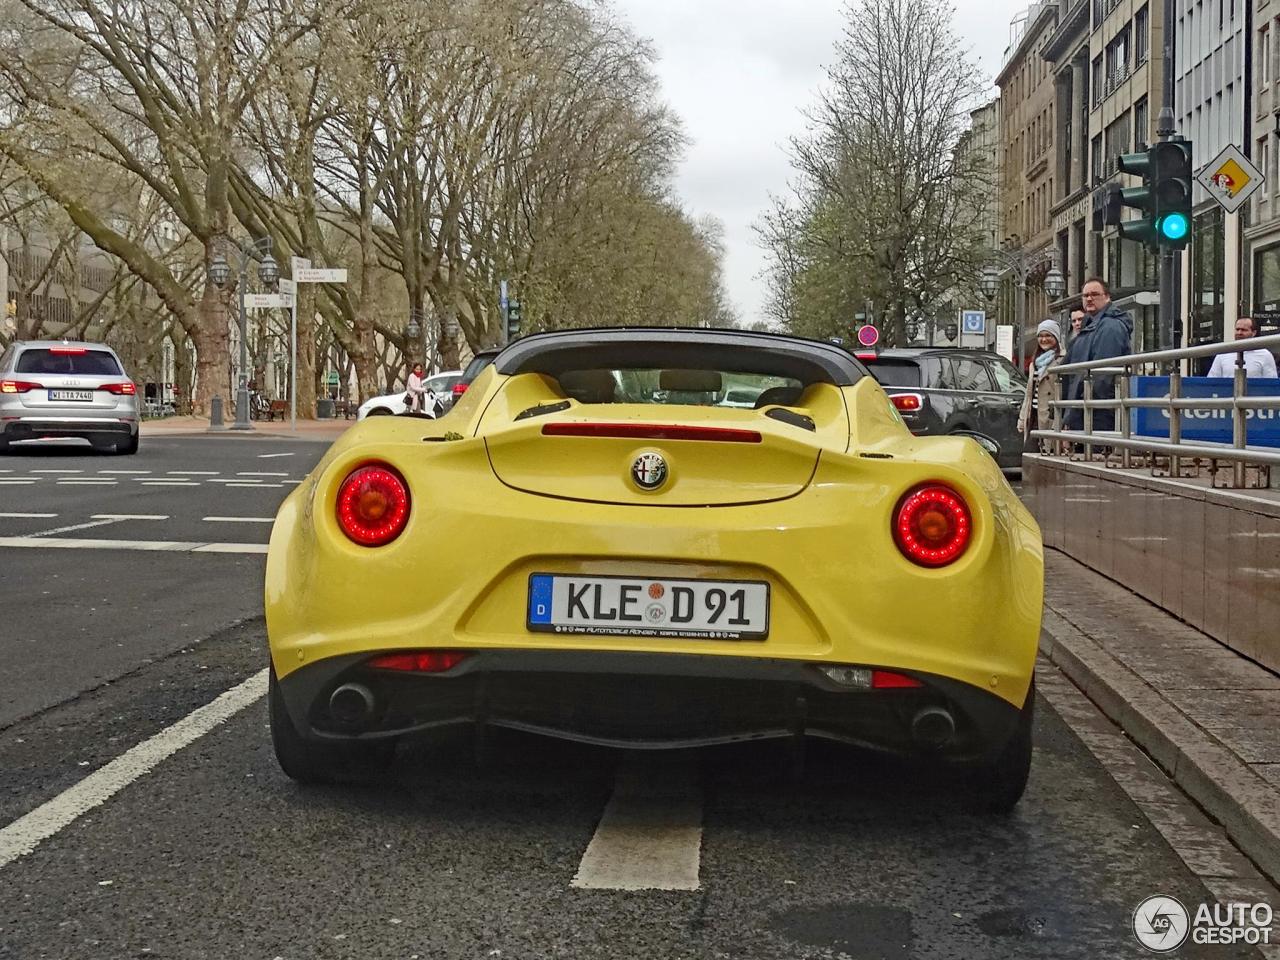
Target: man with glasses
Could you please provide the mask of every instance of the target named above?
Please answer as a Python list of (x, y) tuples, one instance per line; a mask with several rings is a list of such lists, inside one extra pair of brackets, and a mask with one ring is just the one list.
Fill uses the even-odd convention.
[[(1108, 286), (1102, 279), (1095, 277), (1085, 281), (1081, 294), (1085, 315), (1080, 331), (1069, 346), (1065, 364), (1100, 360), (1129, 354), (1132, 350), (1133, 318), (1112, 303)], [(1096, 376), (1092, 378), (1094, 399), (1113, 399), (1115, 389), (1114, 376)], [(1108, 431), (1115, 429), (1115, 412), (1110, 409), (1093, 410), (1092, 426), (1095, 431)], [(1085, 378), (1081, 375), (1071, 375), (1067, 396), (1071, 400), (1083, 400)], [(1082, 430), (1084, 424), (1083, 409), (1075, 408), (1067, 410), (1064, 425), (1067, 429)]]

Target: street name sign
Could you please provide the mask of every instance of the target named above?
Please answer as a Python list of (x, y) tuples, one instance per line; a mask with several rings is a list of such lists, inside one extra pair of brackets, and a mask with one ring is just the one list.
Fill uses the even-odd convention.
[(1263, 185), (1264, 179), (1263, 173), (1247, 159), (1239, 148), (1230, 144), (1195, 177), (1212, 198), (1229, 213), (1234, 213)]
[(348, 271), (344, 269), (308, 268), (297, 269), (294, 274), (294, 281), (302, 283), (346, 283)]

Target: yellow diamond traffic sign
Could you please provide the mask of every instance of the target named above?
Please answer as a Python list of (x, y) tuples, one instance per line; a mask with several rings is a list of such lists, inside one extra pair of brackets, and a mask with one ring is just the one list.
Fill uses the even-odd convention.
[(1217, 202), (1228, 212), (1236, 212), (1263, 183), (1263, 175), (1243, 154), (1238, 147), (1232, 146), (1227, 147), (1209, 164), (1199, 174), (1196, 179)]

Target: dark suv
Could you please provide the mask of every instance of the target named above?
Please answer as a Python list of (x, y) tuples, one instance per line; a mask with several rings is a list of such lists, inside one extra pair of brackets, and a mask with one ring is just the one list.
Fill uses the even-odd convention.
[(499, 353), (500, 349), (487, 349), (476, 352), (464, 370), (461, 376), (452, 386), (452, 403), (456, 402), (468, 388), (470, 384), (485, 368), (491, 364)]
[(1020, 470), (1023, 442), (1017, 423), (1027, 381), (1014, 365), (995, 352), (953, 348), (904, 348), (884, 350), (875, 355), (859, 353), (859, 358), (887, 392), (910, 430), (918, 435), (973, 434), (990, 442), (983, 445), (997, 447), (996, 459), (1004, 470)]

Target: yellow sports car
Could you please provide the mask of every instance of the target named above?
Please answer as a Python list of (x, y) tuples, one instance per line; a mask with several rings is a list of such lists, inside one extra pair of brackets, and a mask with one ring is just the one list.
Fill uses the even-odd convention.
[(1022, 795), (1030, 765), (1033, 670), (1040, 624), (1043, 578), (1041, 534), (988, 453), (969, 437), (913, 437), (878, 383), (848, 351), (830, 343), (733, 330), (602, 329), (536, 334), (509, 345), (442, 419), (373, 418), (348, 431), (282, 506), (271, 535), (264, 595), (271, 657), (270, 716), (276, 754), (286, 774), (305, 782), (333, 779), (352, 761), (387, 755), (403, 734), (446, 725), (498, 726), (601, 744), (640, 748), (680, 747), (774, 737), (822, 737), (971, 768), (972, 799), (985, 809), (1009, 809)]

